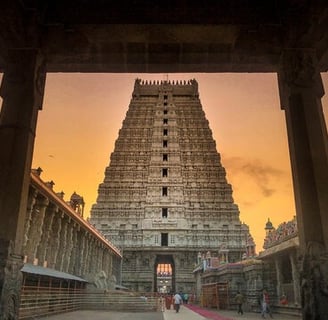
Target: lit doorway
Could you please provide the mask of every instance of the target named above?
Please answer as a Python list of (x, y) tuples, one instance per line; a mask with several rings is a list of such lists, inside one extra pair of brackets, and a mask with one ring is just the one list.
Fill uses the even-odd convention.
[(173, 258), (171, 255), (157, 255), (154, 268), (154, 291), (163, 294), (172, 294), (175, 290), (175, 268)]

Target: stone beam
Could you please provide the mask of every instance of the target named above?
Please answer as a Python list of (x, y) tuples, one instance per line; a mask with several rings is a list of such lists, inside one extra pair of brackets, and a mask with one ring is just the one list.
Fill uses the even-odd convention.
[[(275, 72), (279, 63), (282, 44), (282, 26), (267, 27), (263, 26), (254, 30), (252, 26), (243, 26), (227, 25), (217, 26), (177, 25), (154, 25), (150, 27), (146, 25), (112, 25), (102, 26), (96, 25), (90, 26), (78, 25), (72, 26), (69, 30), (59, 26), (48, 28), (47, 36), (43, 42), (44, 51), (47, 58), (47, 72), (54, 72), (192, 72)], [(71, 50), (67, 51), (68, 46)]]
[(150, 7), (146, 1), (138, 1), (132, 6), (130, 2), (78, 1), (50, 1), (46, 4), (42, 2), (10, 0), (1, 6), (0, 15), (0, 70), (2, 72), (9, 48), (39, 47), (46, 53), (47, 72), (276, 72), (279, 67), (279, 57), (284, 49), (289, 47), (308, 48), (316, 48), (321, 72), (328, 70), (327, 45), (327, 31), (328, 19), (327, 8), (322, 1), (290, 1), (279, 2), (272, 0), (262, 2), (250, 0), (246, 1), (220, 1), (209, 5), (198, 3), (185, 5), (177, 3), (173, 6), (159, 4)]

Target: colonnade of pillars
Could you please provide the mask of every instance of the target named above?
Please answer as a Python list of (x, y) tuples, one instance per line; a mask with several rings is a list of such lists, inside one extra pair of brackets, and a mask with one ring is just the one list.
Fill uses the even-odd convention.
[(92, 280), (100, 271), (104, 271), (108, 275), (112, 275), (112, 266), (114, 253), (101, 241), (85, 229), (62, 209), (54, 202), (49, 199), (43, 193), (31, 186), (29, 192), (28, 202), (23, 245), (24, 262), (50, 268)]
[[(290, 251), (288, 255), (289, 263), (291, 270), (293, 290), (293, 301), (290, 301), (291, 297), (287, 297), (290, 303), (297, 305), (301, 305), (300, 284), (300, 274), (299, 269), (297, 266), (297, 261), (296, 252), (294, 251)], [(283, 268), (281, 261), (281, 256), (277, 256), (274, 260), (275, 264), (275, 268), (277, 280), (277, 297), (280, 298), (284, 295), (286, 295), (286, 291), (285, 293), (283, 286), (284, 282), (283, 276), (283, 272), (282, 268)]]
[[(299, 233), (303, 263), (302, 282), (303, 319), (323, 319), (328, 312), (327, 291), (320, 289), (328, 286), (327, 271), (328, 265), (327, 251), (328, 245), (328, 158), (327, 131), (322, 111), (321, 98), (324, 92), (314, 49), (287, 49), (282, 54), (278, 74), (279, 90), (281, 105), (286, 114), (286, 118)], [(42, 106), (46, 73), (46, 62), (38, 49), (23, 49), (11, 50), (8, 54), (0, 93), (3, 99), (0, 121), (0, 221), (5, 227), (0, 227), (0, 289), (1, 293), (0, 308), (0, 319), (15, 319), (17, 315), (21, 279), (19, 270), (23, 261), (24, 227), (29, 187), (29, 175), (31, 166), (35, 133), (38, 113)], [(67, 269), (67, 262), (61, 262)]]

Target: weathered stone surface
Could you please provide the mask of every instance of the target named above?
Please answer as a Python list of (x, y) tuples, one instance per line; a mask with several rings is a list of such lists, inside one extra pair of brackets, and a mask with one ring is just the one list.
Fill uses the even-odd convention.
[(22, 256), (15, 254), (14, 249), (14, 243), (1, 239), (0, 240), (0, 292), (1, 296), (0, 301), (0, 319), (8, 320), (12, 320), (17, 319), (18, 312), (20, 299), (20, 294), (22, 278), (22, 275), (20, 271), (23, 265), (23, 261)]
[(171, 256), (175, 280), (172, 285), (176, 289), (189, 292), (194, 290), (192, 271), (196, 264), (199, 252), (211, 252), (211, 256), (217, 256), (223, 262), (241, 260), (246, 250), (246, 241), (249, 232), (248, 227), (240, 222), (238, 206), (233, 202), (231, 185), (227, 182), (224, 168), (221, 163), (211, 131), (198, 97), (198, 85), (195, 80), (180, 82), (143, 82), (136, 80), (132, 99), (112, 154), (110, 164), (106, 169), (104, 181), (99, 187), (97, 202), (92, 208), (91, 222), (117, 246), (124, 250), (123, 283), (129, 287), (143, 291), (157, 291), (154, 276), (157, 256)]

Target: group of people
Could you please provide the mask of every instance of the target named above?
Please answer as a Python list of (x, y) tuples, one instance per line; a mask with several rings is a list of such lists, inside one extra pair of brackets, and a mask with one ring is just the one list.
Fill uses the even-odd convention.
[[(266, 318), (267, 313), (271, 318), (273, 318), (270, 306), (270, 302), (269, 295), (266, 289), (263, 289), (263, 290), (259, 296), (258, 301), (259, 304), (261, 309), (261, 316), (262, 318)], [(184, 293), (176, 293), (173, 297), (174, 308), (177, 314), (179, 312), (181, 304), (185, 303), (189, 303), (188, 302), (189, 297), (187, 293), (183, 294)], [(238, 291), (234, 299), (238, 307), (237, 311), (239, 315), (243, 315), (243, 305), (245, 301), (245, 297), (240, 293), (242, 292)]]
[(165, 297), (165, 301), (166, 309), (170, 310), (173, 303), (174, 309), (178, 314), (181, 304), (188, 304), (189, 299), (189, 295), (186, 293), (183, 294), (182, 292), (171, 295), (166, 295)]
[[(270, 306), (270, 302), (269, 295), (267, 291), (268, 290), (263, 289), (263, 290), (259, 297), (258, 302), (260, 306), (261, 310), (261, 317), (264, 318), (266, 317), (266, 313), (267, 314), (272, 318), (273, 318)], [(243, 314), (243, 304), (245, 301), (245, 299), (243, 295), (238, 291), (235, 297), (235, 301), (237, 304), (238, 308), (237, 310), (238, 314), (244, 315)]]

